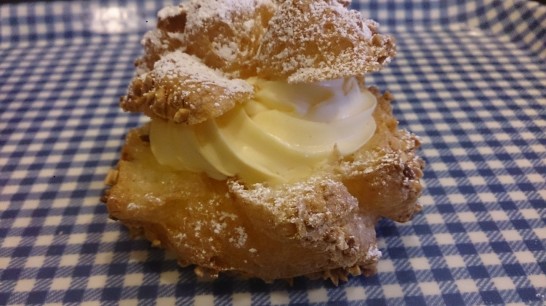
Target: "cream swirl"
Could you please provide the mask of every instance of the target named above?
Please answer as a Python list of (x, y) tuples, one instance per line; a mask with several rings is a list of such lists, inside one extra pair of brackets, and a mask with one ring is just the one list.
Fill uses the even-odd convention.
[(310, 175), (312, 171), (321, 166), (336, 149), (343, 156), (354, 153), (372, 137), (376, 126), (372, 114), (377, 103), (375, 96), (366, 90), (361, 90), (355, 78), (340, 79), (310, 84), (291, 84), (252, 78), (246, 81), (255, 87), (255, 95), (253, 99), (217, 118), (195, 125), (182, 125), (155, 119), (151, 121), (150, 136), (152, 151), (159, 163), (179, 170), (203, 172), (215, 179), (223, 179), (235, 175), (248, 184), (264, 182), (271, 184), (293, 181)]

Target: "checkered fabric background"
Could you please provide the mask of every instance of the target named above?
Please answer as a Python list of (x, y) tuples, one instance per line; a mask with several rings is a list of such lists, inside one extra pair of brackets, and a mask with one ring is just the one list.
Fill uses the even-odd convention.
[(0, 305), (59, 304), (199, 304), (257, 305), (282, 304), (447, 305), (545, 305), (546, 297), (546, 6), (537, 2), (488, 0), (470, 1), (387, 0), (353, 2), (354, 7), (383, 24), (383, 28), (398, 39), (399, 53), (397, 59), (381, 72), (369, 76), (367, 82), (392, 91), (397, 99), (394, 108), (402, 126), (422, 136), (422, 155), (427, 161), (422, 213), (405, 225), (383, 220), (377, 227), (380, 247), (384, 254), (376, 277), (357, 277), (336, 288), (327, 282), (296, 279), (292, 287), (279, 281), (272, 284), (223, 277), (215, 281), (196, 280), (190, 268), (178, 268), (172, 256), (142, 240), (132, 240), (122, 226), (108, 219), (105, 206), (99, 202), (105, 173), (116, 162), (125, 132), (147, 119), (119, 111), (117, 104), (133, 73), (132, 61), (140, 54), (139, 40), (144, 30), (153, 25), (155, 13), (165, 2), (141, 1), (85, 1), (13, 2), (0, 4)]

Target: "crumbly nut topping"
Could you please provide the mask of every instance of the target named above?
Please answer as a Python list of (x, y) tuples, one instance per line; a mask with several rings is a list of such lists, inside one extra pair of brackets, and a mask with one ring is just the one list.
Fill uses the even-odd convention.
[(167, 54), (154, 64), (154, 69), (135, 78), (130, 86), (128, 95), (121, 99), (121, 108), (130, 111), (142, 111), (151, 117), (166, 119), (181, 123), (195, 124), (220, 115), (230, 109), (237, 103), (247, 100), (253, 93), (253, 88), (243, 80), (227, 78), (222, 72), (212, 69), (202, 63), (198, 58), (179, 51), (175, 51)]

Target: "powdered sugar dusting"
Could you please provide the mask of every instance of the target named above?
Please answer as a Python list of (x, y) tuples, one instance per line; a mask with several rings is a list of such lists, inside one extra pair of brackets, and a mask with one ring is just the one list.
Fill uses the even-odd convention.
[(227, 61), (234, 61), (237, 57), (238, 51), (238, 47), (236, 43), (235, 42), (231, 42), (223, 44), (219, 42), (213, 42), (211, 46), (215, 51), (215, 53), (223, 59)]
[(203, 64), (199, 58), (180, 51), (175, 51), (166, 55), (161, 59), (155, 63), (153, 71), (157, 78), (176, 78), (180, 76), (190, 77), (193, 82), (208, 86), (212, 85), (224, 88), (228, 93), (243, 92), (251, 93), (253, 90), (252, 86), (240, 79), (229, 79), (224, 76), (222, 72), (213, 69)]
[(143, 37), (141, 41), (141, 45), (151, 44), (155, 46), (157, 46), (163, 49), (166, 49), (168, 45), (167, 43), (161, 40), (161, 32), (158, 30), (149, 30), (151, 31), (146, 32)]
[(127, 209), (127, 210), (131, 211), (132, 210), (137, 210), (139, 209), (139, 205), (135, 203), (131, 202), (129, 204), (128, 202)]
[[(257, 184), (247, 187), (234, 180), (228, 181), (228, 184), (231, 191), (246, 202), (255, 205), (263, 205), (281, 220), (295, 224), (305, 222), (307, 228), (313, 228), (317, 230), (329, 227), (336, 214), (347, 214), (358, 207), (358, 203), (355, 198), (348, 194), (342, 183), (327, 177), (321, 176), (313, 176), (304, 181), (276, 186), (274, 188), (261, 184)], [(326, 205), (325, 201), (329, 201), (336, 204), (339, 211), (315, 210), (319, 205)], [(327, 193), (338, 194), (336, 196), (326, 200), (321, 196), (322, 192)], [(297, 211), (296, 215), (292, 214)]]
[(157, 17), (160, 19), (165, 19), (179, 15), (181, 12), (182, 11), (180, 6), (176, 5), (170, 5), (163, 8), (159, 11), (158, 10)]
[(145, 53), (137, 62), (137, 74), (132, 83), (128, 94), (119, 103), (125, 111), (143, 112), (148, 116), (186, 124), (196, 124), (222, 115), (239, 103), (243, 103), (253, 96), (253, 88), (243, 80), (252, 77), (284, 81), (291, 83), (306, 83), (359, 75), (380, 69), (395, 53), (394, 42), (387, 36), (377, 34), (377, 23), (363, 19), (359, 12), (347, 9), (347, 1), (335, 0), (191, 0), (176, 6), (169, 6), (158, 13), (158, 28), (144, 35), (143, 42)]
[(367, 260), (372, 259), (378, 260), (379, 259), (382, 257), (382, 253), (377, 247), (377, 245), (371, 245), (368, 250), (366, 258)]
[(247, 240), (248, 236), (244, 228), (239, 226), (235, 228), (236, 234), (236, 236), (232, 237), (229, 238), (228, 241), (238, 248), (242, 248), (245, 244)]
[(187, 9), (187, 14), (189, 17), (186, 26), (190, 29), (196, 29), (203, 26), (203, 22), (211, 19), (215, 19), (232, 23), (234, 13), (243, 14), (252, 10), (258, 6), (271, 3), (271, 1), (265, 0), (232, 0), (214, 1), (192, 0), (183, 6)]
[(388, 37), (375, 34), (377, 23), (363, 19), (359, 12), (352, 10), (347, 10), (343, 4), (334, 1), (285, 0), (270, 22), (268, 29), (264, 35), (258, 56), (259, 60), (264, 63), (263, 67), (258, 67), (258, 71), (262, 76), (273, 75), (277, 78), (286, 77), (290, 83), (310, 82), (356, 75), (380, 69), (394, 53), (394, 44)]

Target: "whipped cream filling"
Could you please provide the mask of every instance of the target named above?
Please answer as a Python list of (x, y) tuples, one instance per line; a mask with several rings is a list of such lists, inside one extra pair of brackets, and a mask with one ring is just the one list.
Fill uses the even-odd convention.
[(150, 126), (150, 139), (152, 152), (160, 164), (180, 170), (205, 173), (210, 177), (221, 180), (231, 176), (239, 177), (245, 183), (264, 183), (275, 184), (292, 181), (306, 177), (323, 164), (336, 151), (343, 156), (352, 154), (365, 144), (374, 134), (376, 125), (372, 115), (377, 103), (375, 96), (366, 90), (361, 90), (355, 78), (338, 79), (309, 84), (295, 84), (251, 78), (246, 81), (254, 86), (255, 92), (254, 98), (236, 107), (220, 117), (195, 125), (183, 125), (156, 119), (152, 120)]

